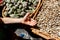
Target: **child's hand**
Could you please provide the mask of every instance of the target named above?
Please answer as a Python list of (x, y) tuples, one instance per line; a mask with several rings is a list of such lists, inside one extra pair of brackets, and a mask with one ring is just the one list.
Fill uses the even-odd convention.
[(29, 18), (30, 13), (27, 13), (23, 19), (22, 18), (21, 23), (28, 25), (33, 26), (37, 24), (37, 22), (31, 18)]

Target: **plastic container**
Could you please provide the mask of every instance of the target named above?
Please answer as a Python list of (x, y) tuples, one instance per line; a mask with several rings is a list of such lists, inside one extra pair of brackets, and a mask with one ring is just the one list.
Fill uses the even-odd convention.
[(17, 29), (15, 32), (16, 35), (25, 39), (29, 39), (30, 37), (31, 36), (27, 34), (29, 33), (25, 30), (23, 29)]

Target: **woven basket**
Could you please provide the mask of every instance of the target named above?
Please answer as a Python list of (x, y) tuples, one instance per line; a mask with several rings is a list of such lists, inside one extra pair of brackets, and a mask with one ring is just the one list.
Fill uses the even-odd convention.
[[(36, 8), (33, 12), (34, 14), (36, 12), (37, 8), (39, 8), (40, 3), (41, 5), (41, 0), (39, 0), (39, 1)], [(5, 6), (2, 11), (2, 16), (5, 17), (6, 17), (4, 14), (4, 13), (6, 10), (5, 11), (6, 7), (7, 6)]]
[[(46, 32), (43, 32), (41, 31), (37, 28), (31, 28), (31, 29), (33, 33), (38, 35), (39, 36), (40, 36), (46, 39), (47, 40), (60, 40), (60, 37), (56, 37), (55, 35), (52, 36)], [(41, 4), (43, 4), (44, 0), (43, 1)]]
[[(50, 34), (46, 33), (47, 32), (43, 33), (45, 32), (40, 32), (40, 30), (39, 29), (31, 28), (31, 29), (33, 33), (38, 35), (46, 39), (47, 40), (60, 40), (60, 37), (51, 37)], [(36, 10), (41, 9), (39, 7), (41, 3), (41, 0), (39, 0), (39, 2), (36, 8), (33, 12), (33, 13), (37, 13), (38, 11)], [(5, 6), (2, 11), (2, 16), (5, 17), (4, 13), (6, 10), (5, 11), (6, 7), (7, 6)]]

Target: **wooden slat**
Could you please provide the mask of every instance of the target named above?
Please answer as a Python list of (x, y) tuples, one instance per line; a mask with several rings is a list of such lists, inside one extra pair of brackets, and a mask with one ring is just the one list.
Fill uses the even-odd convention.
[(40, 30), (33, 28), (31, 28), (31, 29), (33, 33), (42, 37), (48, 40), (60, 40), (60, 37), (55, 37), (55, 36), (54, 34), (54, 38), (50, 36), (50, 34), (44, 32), (40, 32)]
[(37, 29), (31, 28), (33, 33), (38, 35), (46, 39), (51, 39), (50, 35), (47, 33), (41, 32)]

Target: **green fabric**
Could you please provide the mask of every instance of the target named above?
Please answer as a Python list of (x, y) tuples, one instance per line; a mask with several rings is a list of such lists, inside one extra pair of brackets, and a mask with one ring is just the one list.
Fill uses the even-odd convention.
[(5, 40), (6, 38), (6, 36), (5, 31), (0, 29), (0, 40)]

